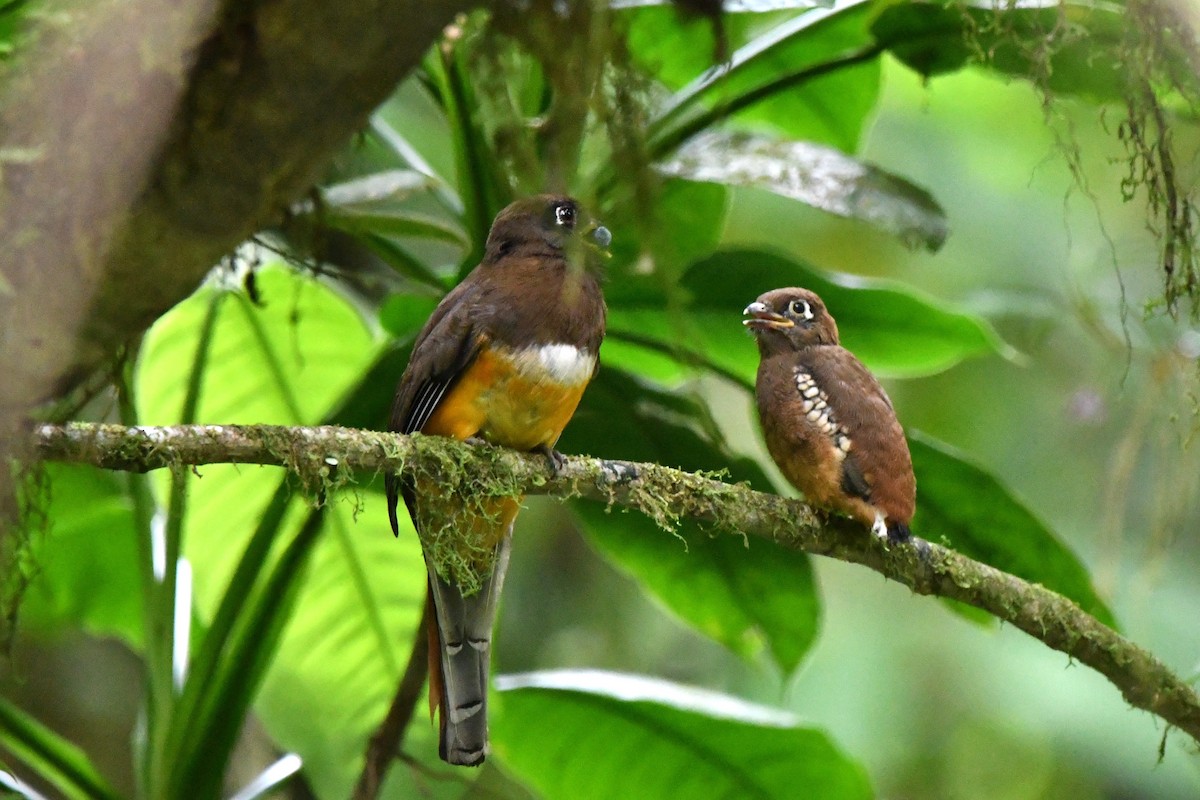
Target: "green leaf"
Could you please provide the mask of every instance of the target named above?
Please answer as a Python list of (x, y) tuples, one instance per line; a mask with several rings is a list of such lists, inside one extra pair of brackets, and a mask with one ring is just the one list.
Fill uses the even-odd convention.
[(834, 149), (806, 142), (783, 141), (745, 133), (712, 132), (692, 139), (660, 168), (669, 174), (695, 180), (765, 189), (837, 215), (860, 220), (896, 236), (912, 249), (922, 245), (933, 252), (941, 247), (948, 233), (946, 214), (928, 192), (902, 178), (848, 156)]
[(429, 193), (435, 184), (431, 178), (413, 170), (393, 168), (330, 186), (322, 191), (320, 208), (309, 202), (299, 205), (300, 212), (314, 215), (322, 223), (352, 233), (373, 233), (379, 235), (426, 238), (466, 247), (466, 238), (457, 221), (445, 214), (440, 216), (414, 211), (407, 202), (417, 195)]
[(292, 606), (301, 583), (302, 572), (310, 556), (325, 514), (323, 507), (310, 512), (299, 531), (264, 578), (252, 602), (236, 621), (236, 632), (221, 661), (219, 674), (194, 715), (185, 720), (185, 741), (171, 762), (172, 774), (169, 795), (182, 798), (218, 796), (230, 757), (236, 745), (247, 713), (276, 650), (282, 630), (291, 616)]
[[(688, 520), (678, 522), (678, 535), (672, 535), (641, 514), (607, 511), (593, 502), (573, 501), (573, 507), (589, 538), (602, 555), (635, 578), (681, 620), (745, 658), (766, 650), (783, 672), (793, 672), (815, 639), (819, 628), (820, 606), (808, 557), (765, 542), (715, 534)], [(732, 478), (767, 490), (771, 482), (752, 460), (734, 457), (706, 430), (709, 424), (702, 406), (690, 398), (663, 391), (613, 369), (604, 369), (588, 388), (580, 408), (559, 445), (565, 451), (677, 465), (690, 470), (723, 470)]]
[[(264, 307), (256, 307), (239, 294), (222, 304), (215, 323), (208, 365), (202, 377), (196, 422), (219, 424), (315, 424), (355, 384), (380, 349), (353, 308), (327, 287), (283, 268), (268, 266), (260, 271), (259, 280)], [(216, 464), (201, 471), (201, 479), (192, 481), (184, 529), (185, 553), (196, 569), (196, 603), (203, 617), (210, 615), (263, 508), (279, 483), (277, 471)], [(178, 421), (198, 334), (212, 293), (220, 289), (205, 287), (159, 320), (149, 332), (139, 362), (136, 391), (142, 424), (172, 424)]]
[[(424, 589), (424, 570), (414, 536), (398, 543), (389, 533), (380, 495), (373, 494), (371, 515), (354, 523), (356, 506), (350, 497), (333, 497), (289, 624), (263, 683), (258, 711), (270, 733), (281, 742), (305, 749), (307, 775), (331, 795), (346, 796), (369, 730), (380, 720), (399, 674), (397, 649), (410, 639)], [(359, 424), (381, 424), (402, 366), (403, 350), (382, 351), (352, 307), (326, 287), (281, 269), (267, 268), (259, 276), (266, 307), (256, 308), (238, 296), (223, 303), (216, 318), (209, 362), (201, 381), (198, 422), (312, 424), (329, 418), (333, 410)], [(191, 483), (186, 523), (186, 552), (194, 567), (198, 615), (211, 621), (237, 567), (260, 568), (257, 555), (242, 563), (242, 553), (280, 479), (279, 470), (222, 465), (204, 469), (201, 478)], [(198, 331), (212, 290), (206, 288), (168, 314), (151, 330), (142, 353), (138, 378), (143, 421), (168, 423), (178, 415)], [(224, 712), (239, 722), (238, 705), (251, 695), (283, 615), (260, 618), (258, 641), (235, 633), (229, 651), (252, 668), (239, 676), (223, 665), (210, 696), (232, 698)], [(269, 533), (282, 542), (295, 535), (301, 521), (294, 511)], [(256, 590), (247, 615), (269, 610), (268, 596)], [(228, 730), (209, 727), (220, 746)], [(279, 583), (278, 598), (292, 590)]]
[[(263, 303), (257, 307), (239, 293), (220, 306), (196, 412), (196, 422), (219, 424), (315, 424), (356, 381), (380, 348), (352, 306), (326, 286), (277, 264), (268, 264), (258, 271), (258, 284)], [(178, 421), (200, 330), (212, 293), (225, 290), (207, 285), (166, 314), (150, 330), (140, 355), (137, 379), (138, 418), (143, 425), (172, 424)]]
[(942, 542), (967, 556), (1053, 590), (1069, 598), (1105, 624), (1116, 628), (1115, 617), (1095, 591), (1087, 568), (1038, 518), (992, 475), (946, 445), (918, 432), (909, 431), (909, 443), (918, 484), (917, 511), (911, 527), (917, 535), (934, 542)]
[(50, 490), (44, 511), (52, 526), (46, 535), (34, 537), (33, 559), (39, 567), (20, 606), (22, 628), (51, 634), (76, 626), (98, 636), (116, 635), (136, 648), (141, 646), (143, 634), (142, 595), (135, 589), (139, 586), (137, 530), (131, 506), (120, 476), (90, 467), (50, 464), (44, 466)]
[[(380, 310), (380, 324), (392, 335), (398, 337), (406, 335), (421, 328), (439, 303), (440, 298), (408, 294), (394, 294), (386, 300)], [(399, 373), (394, 377), (399, 380)]]
[(864, 120), (876, 103), (879, 81), (878, 47), (868, 32), (873, 4), (868, 0), (841, 0), (833, 8), (809, 11), (777, 25), (735, 51), (727, 66), (702, 73), (679, 91), (650, 124), (652, 151), (660, 156), (669, 154), (679, 144), (733, 111), (739, 121), (768, 124), (790, 138), (827, 144), (846, 152), (855, 152)]
[[(284, 748), (304, 754), (306, 775), (320, 797), (348, 797), (360, 770), (367, 739), (384, 717), (409, 653), (426, 590), (426, 571), (416, 536), (410, 527), (397, 538), (388, 530), (383, 493), (372, 491), (355, 498), (345, 496), (332, 499), (330, 513), (309, 565), (308, 576), (256, 704), (258, 714), (274, 741)], [(401, 514), (402, 524), (407, 525), (407, 515)]]
[[(25, 0), (6, 0), (0, 3), (0, 61), (7, 59), (14, 53), (24, 37), (24, 26), (30, 3)], [(0, 284), (0, 290), (4, 286)]]
[(28, 766), (33, 773), (55, 789), (59, 796), (73, 800), (116, 800), (119, 796), (106, 782), (86, 755), (78, 748), (0, 696), (0, 746), (14, 757)]
[(751, 704), (738, 698), (649, 678), (594, 671), (559, 671), (497, 677), (496, 684), (501, 690), (492, 738), (496, 752), (511, 769), (550, 800), (627, 797), (649, 800), (657, 798), (795, 798), (848, 800), (873, 796), (864, 769), (841, 752), (822, 731), (802, 727), (792, 714)]
[(650, 220), (640, 216), (637, 203), (620, 205), (605, 213), (604, 223), (615, 232), (610, 249), (612, 256), (606, 267), (605, 299), (611, 307), (620, 307), (629, 301), (667, 303), (677, 300), (673, 294), (680, 277), (690, 264), (716, 250), (723, 230), (727, 203), (727, 189), (716, 184), (673, 179), (664, 182), (655, 197)]
[(956, 70), (975, 62), (1007, 75), (1036, 80), (1054, 93), (1072, 93), (1103, 101), (1123, 99), (1127, 91), (1128, 77), (1125, 53), (1129, 21), (1122, 5), (1074, 1), (997, 7), (990, 2), (914, 3), (893, 4), (880, 13), (870, 30), (877, 40), (909, 67), (927, 76)]
[(801, 286), (819, 293), (838, 322), (842, 343), (881, 377), (913, 377), (940, 372), (967, 358), (997, 351), (1008, 356), (1009, 350), (984, 320), (945, 309), (894, 283), (820, 271), (775, 254), (751, 250), (731, 250), (718, 253), (693, 266), (684, 277), (681, 288), (691, 300), (681, 314), (663, 314), (660, 302), (626, 303), (610, 309), (609, 328), (616, 336), (630, 335), (658, 340), (667, 351), (678, 342), (705, 357), (745, 385), (753, 385), (759, 359), (751, 337), (743, 330), (741, 310), (764, 291), (787, 286)]
[(802, 555), (761, 539), (745, 540), (730, 535), (709, 533), (693, 523), (683, 521), (676, 532), (663, 531), (650, 519), (635, 512), (609, 511), (594, 503), (575, 502), (572, 508), (592, 544), (608, 559), (645, 586), (667, 608), (693, 628), (744, 658), (755, 658), (765, 649), (784, 674), (793, 673), (817, 636), (820, 618), (819, 603), (809, 560)]

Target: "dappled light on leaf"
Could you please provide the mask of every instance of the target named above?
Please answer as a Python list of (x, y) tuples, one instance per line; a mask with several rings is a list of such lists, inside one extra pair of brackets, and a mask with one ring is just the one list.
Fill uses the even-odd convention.
[(747, 134), (709, 133), (691, 140), (660, 167), (666, 173), (695, 180), (765, 189), (803, 202), (833, 214), (863, 221), (896, 236), (911, 248), (923, 246), (931, 251), (940, 248), (948, 233), (945, 213), (928, 192), (901, 178), (828, 147), (805, 142), (783, 141)]
[(848, 800), (873, 796), (863, 768), (845, 756), (821, 730), (802, 727), (792, 715), (716, 693), (638, 676), (589, 671), (563, 671), (498, 677), (497, 684), (502, 691), (495, 735), (495, 748), (506, 764), (547, 798), (637, 798), (731, 797), (794, 798), (800, 786), (806, 798)]

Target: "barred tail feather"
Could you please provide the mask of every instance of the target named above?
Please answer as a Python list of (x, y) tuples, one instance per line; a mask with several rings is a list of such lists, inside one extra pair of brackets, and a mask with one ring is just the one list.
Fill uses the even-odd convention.
[(440, 757), (452, 765), (477, 766), (483, 763), (488, 749), (487, 702), (492, 632), (502, 586), (508, 564), (512, 530), (498, 544), (494, 570), (477, 592), (465, 598), (458, 587), (440, 577), (433, 568), (429, 567), (429, 584), (434, 603), (436, 636), (431, 636), (430, 702), (440, 708)]

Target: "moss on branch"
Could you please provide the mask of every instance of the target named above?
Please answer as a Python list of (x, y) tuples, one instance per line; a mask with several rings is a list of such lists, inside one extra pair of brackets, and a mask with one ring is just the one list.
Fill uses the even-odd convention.
[(669, 530), (679, 518), (693, 518), (732, 533), (766, 538), (789, 548), (863, 565), (924, 595), (950, 598), (983, 610), (1107, 676), (1130, 704), (1151, 712), (1200, 741), (1200, 696), (1151, 654), (1116, 633), (1063, 596), (938, 545), (914, 538), (911, 544), (887, 547), (849, 521), (824, 519), (803, 503), (656, 464), (569, 457), (556, 474), (543, 457), (436, 437), (411, 436), (335, 427), (220, 426), (208, 425), (128, 428), (110, 425), (73, 424), (65, 426), (41, 425), (34, 430), (35, 447), (45, 460), (90, 464), (107, 469), (142, 471), (175, 466), (232, 463), (282, 466), (299, 474), (305, 482), (328, 474), (331, 466), (347, 471), (410, 471), (436, 479), (450, 479), (493, 497), (523, 493), (582, 498), (635, 508)]

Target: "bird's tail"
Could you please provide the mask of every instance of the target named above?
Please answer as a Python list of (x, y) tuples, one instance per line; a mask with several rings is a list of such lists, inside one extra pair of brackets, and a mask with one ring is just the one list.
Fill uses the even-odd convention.
[(430, 703), (440, 708), (440, 757), (452, 765), (477, 766), (483, 763), (488, 749), (487, 696), (492, 632), (500, 594), (508, 564), (511, 538), (507, 533), (498, 544), (494, 569), (478, 591), (465, 598), (459, 587), (439, 576), (434, 568), (429, 567), (429, 584), (435, 611), (430, 634)]

